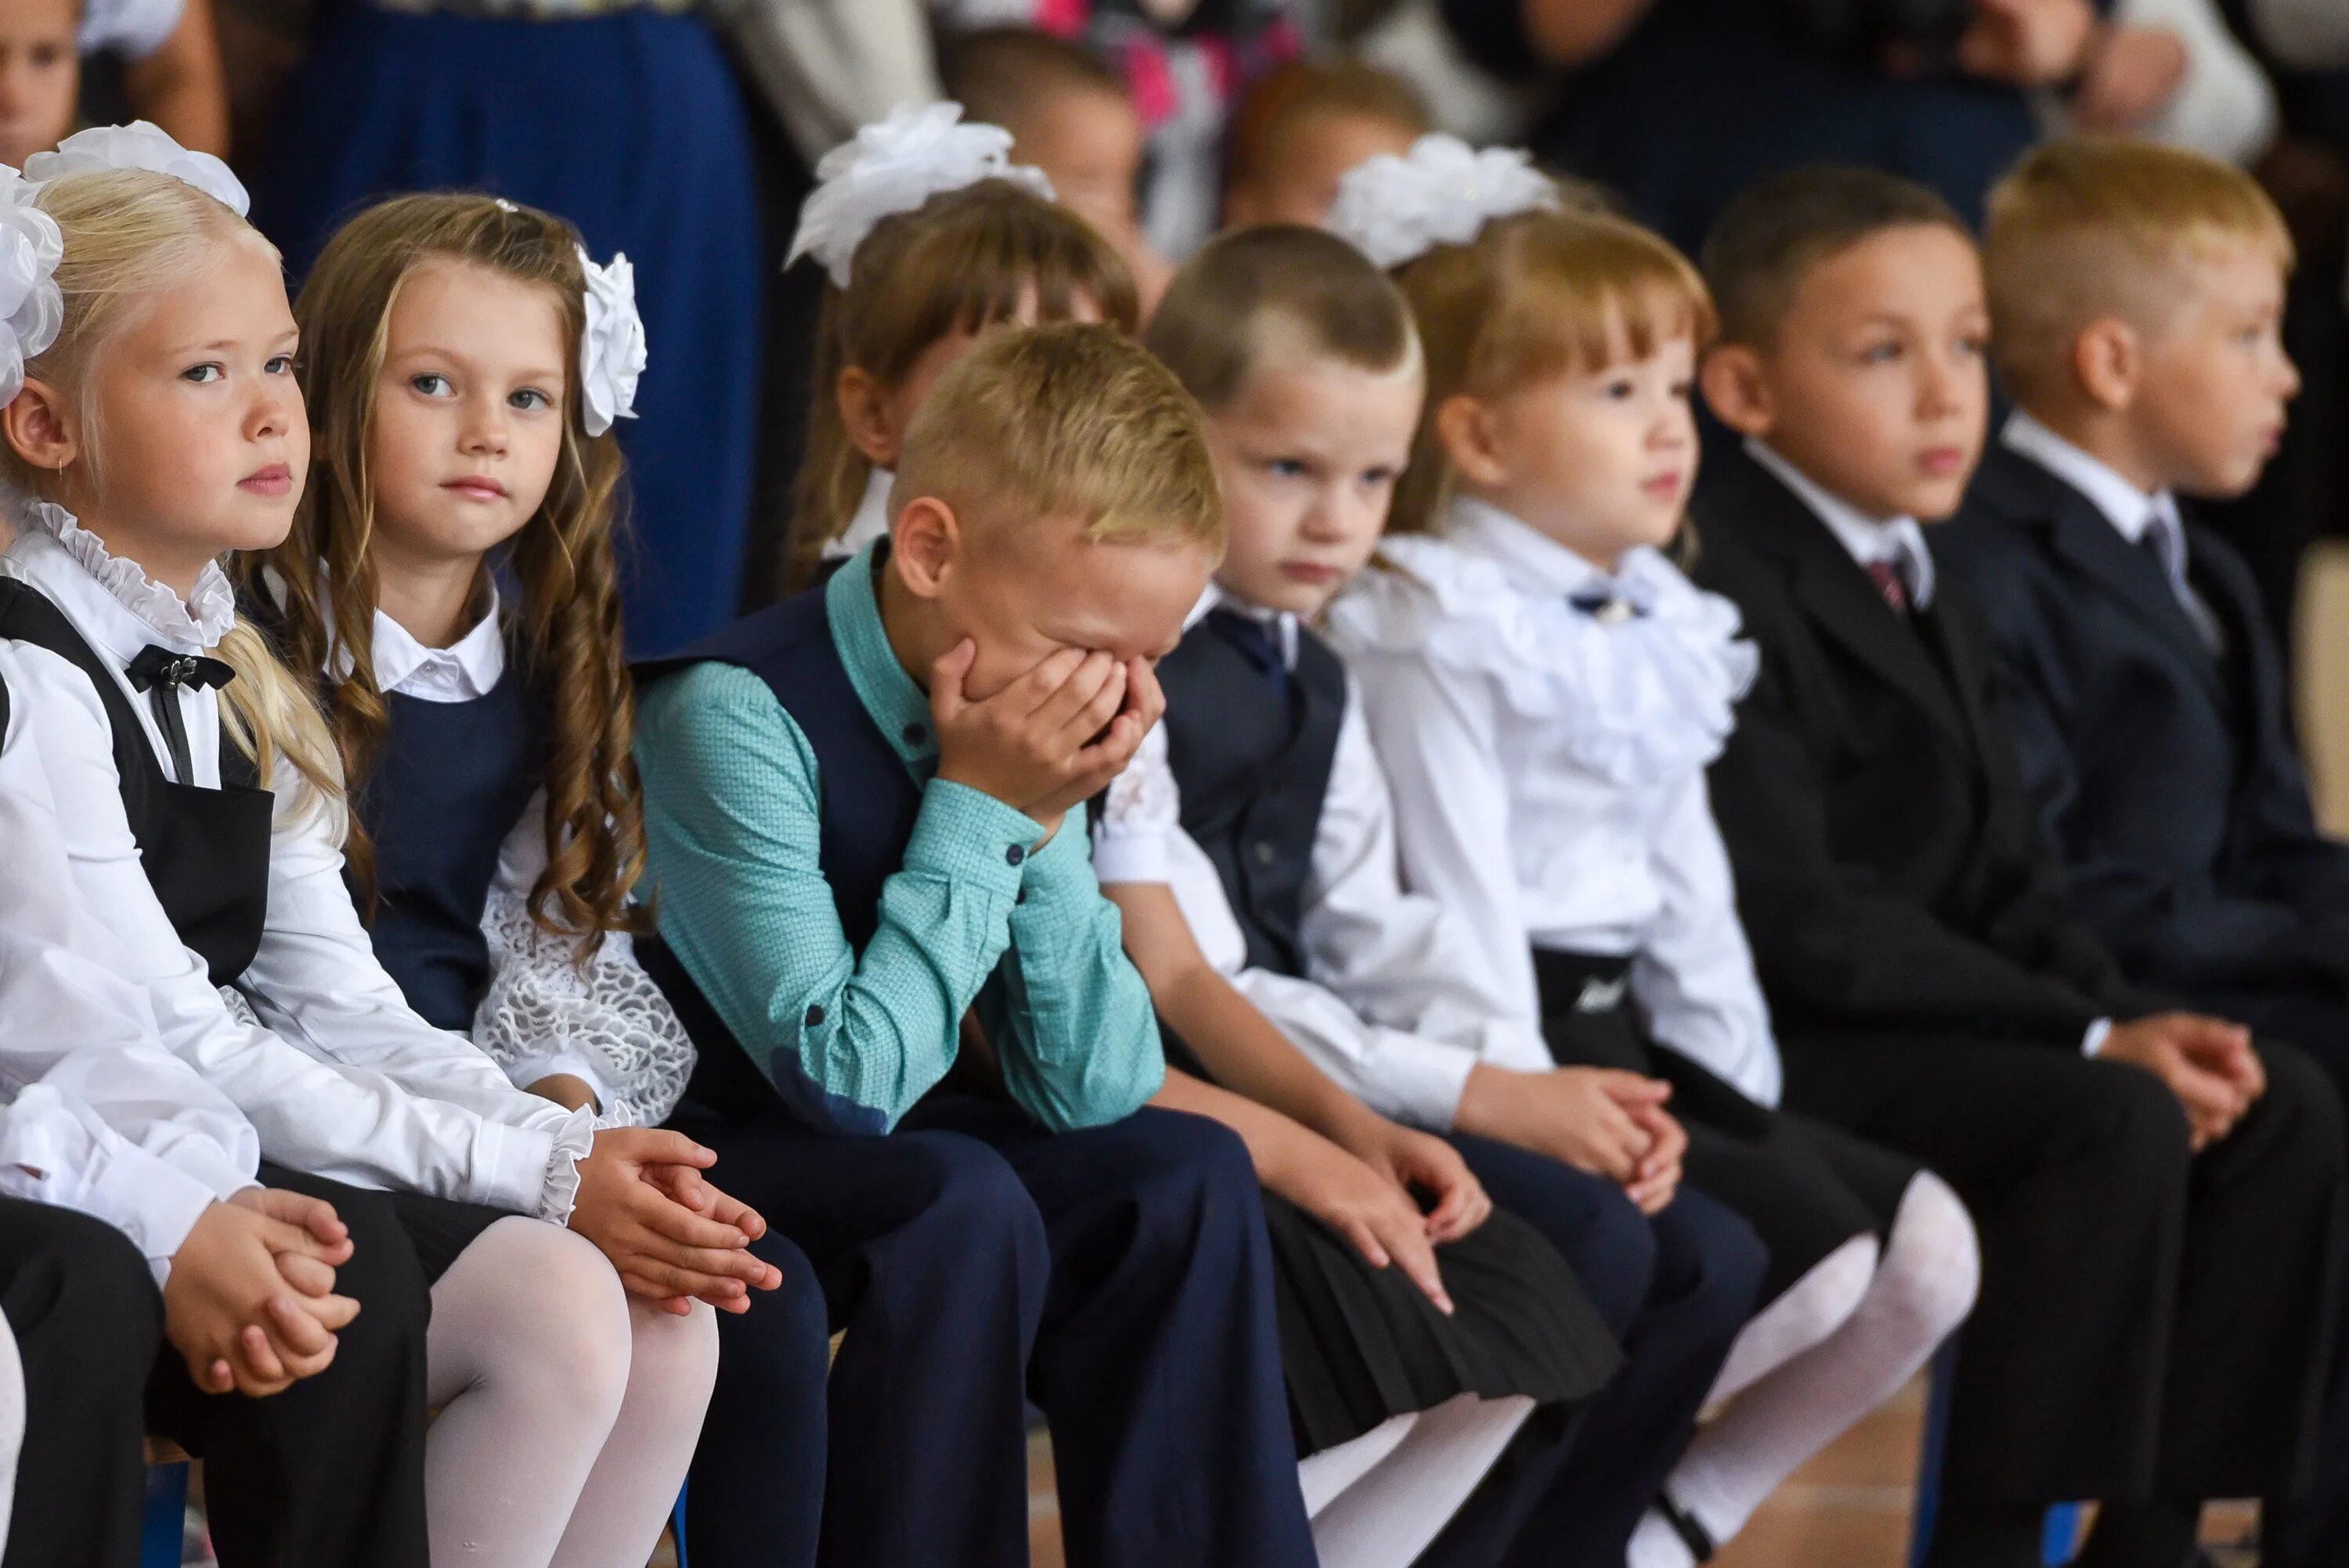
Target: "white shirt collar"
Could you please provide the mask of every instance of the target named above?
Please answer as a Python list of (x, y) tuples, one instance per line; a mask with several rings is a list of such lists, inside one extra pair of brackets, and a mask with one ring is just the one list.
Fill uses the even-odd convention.
[(868, 478), (865, 490), (845, 532), (826, 543), (822, 555), (824, 560), (845, 560), (854, 558), (873, 541), (888, 536), (891, 521), (886, 504), (895, 479), (894, 470), (874, 467)]
[(98, 536), (81, 528), (70, 513), (50, 502), (34, 501), (18, 508), (19, 532), (6, 557), (18, 574), (40, 586), (85, 635), (125, 665), (149, 645), (161, 645), (181, 653), (200, 653), (216, 645), (235, 624), (234, 591), (217, 562), (206, 562), (189, 601), (147, 575), (137, 562), (109, 554)]
[(1456, 495), (1451, 500), (1443, 536), (1447, 542), (1485, 558), (1502, 568), (1510, 582), (1532, 597), (1574, 600), (1593, 596), (1628, 600), (1643, 613), (1654, 610), (1658, 587), (1643, 565), (1657, 553), (1641, 548), (1626, 552), (1612, 574), (1504, 509), (1475, 498)]
[(1298, 618), (1291, 613), (1269, 610), (1237, 598), (1211, 579), (1186, 617), (1184, 629), (1187, 632), (1213, 610), (1221, 607), (1270, 626), (1280, 648), (1285, 667), (1294, 671), (1299, 655), (1299, 631)]
[(2158, 519), (2167, 529), (2176, 529), (2182, 545), (2182, 522), (2174, 494), (2166, 489), (2148, 495), (2106, 464), (2059, 435), (2029, 414), (2019, 409), (2011, 415), (2002, 430), (2001, 440), (2010, 449), (2033, 461), (2086, 497), (2128, 543), (2137, 544)]
[(480, 618), (463, 636), (446, 648), (427, 647), (379, 608), (373, 615), (373, 660), (379, 690), (443, 703), (477, 700), (494, 690), (507, 669), (507, 650), (497, 588), (493, 578), (485, 583), (487, 604)]
[(1930, 607), (1937, 580), (1934, 562), (1920, 524), (1909, 515), (1877, 521), (1828, 491), (1758, 438), (1747, 438), (1744, 449), (1754, 460), (1788, 488), (1826, 525), (1855, 562), (1863, 567), (1888, 562), (1899, 572), (1910, 604), (1920, 611)]

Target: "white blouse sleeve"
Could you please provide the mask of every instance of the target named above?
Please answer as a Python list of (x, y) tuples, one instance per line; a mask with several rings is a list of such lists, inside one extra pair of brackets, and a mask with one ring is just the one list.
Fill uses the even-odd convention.
[[(575, 1161), (588, 1150), (592, 1119), (516, 1094), (468, 1042), (425, 1027), (376, 964), (339, 876), (339, 853), (312, 847), (307, 866), (272, 866), (268, 937), (248, 978), (272, 1030), (234, 1016), (210, 981), (203, 960), (182, 944), (148, 881), (120, 800), (109, 723), (86, 676), (57, 655), (18, 645), (16, 653), (27, 689), (15, 694), (30, 711), (49, 786), (50, 818), (37, 827), (65, 849), (78, 912), (108, 934), (119, 973), (144, 989), (162, 1046), (233, 1103), (257, 1131), (262, 1152), (287, 1166), (365, 1186), (406, 1188), (563, 1221), (576, 1188)], [(376, 1050), (334, 1050), (358, 1032), (337, 1025), (375, 1020), (385, 1038)], [(479, 1091), (481, 1072), (499, 1084), (503, 1104)], [(333, 827), (313, 814), (312, 833), (330, 836)]]
[(1095, 876), (1104, 885), (1166, 882), (1170, 880), (1173, 839), (1180, 833), (1181, 795), (1171, 767), (1166, 725), (1161, 721), (1143, 738), (1127, 767), (1110, 785), (1092, 827)]
[(1455, 979), (1482, 998), (1485, 1014), (1516, 1020), (1523, 1029), (1539, 1031), (1538, 992), (1518, 892), (1511, 839), (1510, 797), (1501, 752), (1498, 697), (1486, 676), (1438, 663), (1421, 654), (1372, 650), (1354, 655), (1363, 712), (1390, 791), (1402, 883), (1433, 901), (1465, 935)]
[(1709, 803), (1705, 776), (1700, 771), (1672, 789), (1651, 833), (1651, 866), (1662, 900), (1658, 913), (1640, 933), (1630, 975), (1631, 991), (1655, 1038), (1703, 1066), (1764, 1106), (1777, 1105), (1784, 1078), (1766, 1006), (1738, 913), (1731, 867)]
[(545, 864), (543, 817), (546, 799), (536, 795), (507, 840), (481, 923), (488, 944), (492, 975), (474, 1018), (472, 1040), (521, 1088), (554, 1073), (571, 1074), (587, 1083), (601, 1108), (600, 1125), (659, 1126), (683, 1094), (696, 1060), (694, 1047), (668, 1002), (636, 958), (629, 934), (609, 934), (583, 968), (573, 940), (547, 934), (531, 916), (527, 899)]

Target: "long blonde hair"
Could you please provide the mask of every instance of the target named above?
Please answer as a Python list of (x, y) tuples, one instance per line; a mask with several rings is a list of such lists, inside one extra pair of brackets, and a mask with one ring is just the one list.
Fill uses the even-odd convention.
[[(286, 654), (302, 669), (339, 671), (326, 696), (333, 742), (356, 789), (372, 771), (390, 721), (371, 655), (378, 579), (369, 551), (377, 513), (366, 458), (393, 308), (408, 278), (426, 261), (455, 261), (545, 289), (558, 306), (567, 365), (564, 436), (554, 480), (539, 511), (503, 548), (523, 593), (519, 623), (525, 670), (548, 695), (551, 724), (544, 759), (546, 863), (529, 896), (533, 921), (551, 934), (575, 937), (584, 961), (608, 933), (645, 929), (646, 914), (628, 902), (646, 863), (641, 793), (632, 751), (635, 695), (625, 660), (615, 538), (624, 524), (624, 463), (615, 434), (586, 435), (578, 359), (587, 287), (576, 230), (550, 213), (473, 193), (435, 193), (396, 197), (357, 213), (327, 242), (295, 307), (303, 335), (301, 380), (315, 428), (313, 480), (286, 542), (246, 564), (249, 575), (271, 568), (284, 583)], [(372, 844), (355, 819), (346, 851), (364, 912), (371, 915), (378, 893)]]
[[(213, 266), (225, 245), (246, 244), (277, 260), (275, 248), (232, 209), (177, 178), (142, 170), (110, 170), (66, 176), (42, 184), (34, 199), (63, 232), (63, 253), (55, 276), (64, 303), (63, 325), (54, 344), (26, 363), (26, 376), (58, 389), (77, 410), (83, 453), (76, 460), (93, 480), (103, 472), (104, 449), (112, 434), (97, 427), (94, 376), (105, 347), (135, 316), (139, 301)], [(274, 789), (280, 759), (295, 770), (290, 798), (297, 812), (317, 810), (344, 817), (342, 773), (332, 739), (306, 682), (287, 667), (267, 637), (241, 616), (212, 652), (237, 673), (221, 695), (223, 721), (235, 747), (254, 762), (262, 786)], [(58, 472), (27, 464), (13, 447), (0, 442), (6, 479), (26, 495), (58, 501)]]

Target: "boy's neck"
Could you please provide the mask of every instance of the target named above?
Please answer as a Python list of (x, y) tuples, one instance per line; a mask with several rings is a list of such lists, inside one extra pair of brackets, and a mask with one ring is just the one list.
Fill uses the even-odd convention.
[(472, 630), (478, 619), (477, 603), (485, 555), (408, 559), (382, 549), (380, 540), (373, 552), (377, 577), (377, 607), (425, 648), (449, 648)]
[(2137, 490), (2151, 496), (2169, 488), (2168, 481), (2138, 439), (2127, 412), (2105, 409), (2080, 399), (2049, 399), (2039, 405), (2017, 405), (2048, 430), (2109, 468)]

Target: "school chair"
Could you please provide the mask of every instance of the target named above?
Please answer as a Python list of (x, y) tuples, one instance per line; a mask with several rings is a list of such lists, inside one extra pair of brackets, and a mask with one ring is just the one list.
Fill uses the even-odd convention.
[[(1909, 1568), (1921, 1568), (1937, 1515), (1939, 1480), (1946, 1446), (1951, 1382), (1957, 1347), (1953, 1339), (1934, 1357), (1912, 1522), (1912, 1535), (1909, 1559)], [(2049, 1509), (2042, 1545), (2042, 1561), (2049, 1568), (2061, 1568), (2072, 1561), (2077, 1551), (2083, 1509), (2075, 1502)]]
[(184, 1524), (190, 1478), (190, 1457), (169, 1439), (151, 1438), (146, 1439), (147, 1477), (139, 1561), (140, 1568), (180, 1568), (182, 1559)]
[(687, 1542), (687, 1499), (689, 1482), (681, 1484), (680, 1491), (673, 1510), (671, 1523), (678, 1568), (689, 1568)]

